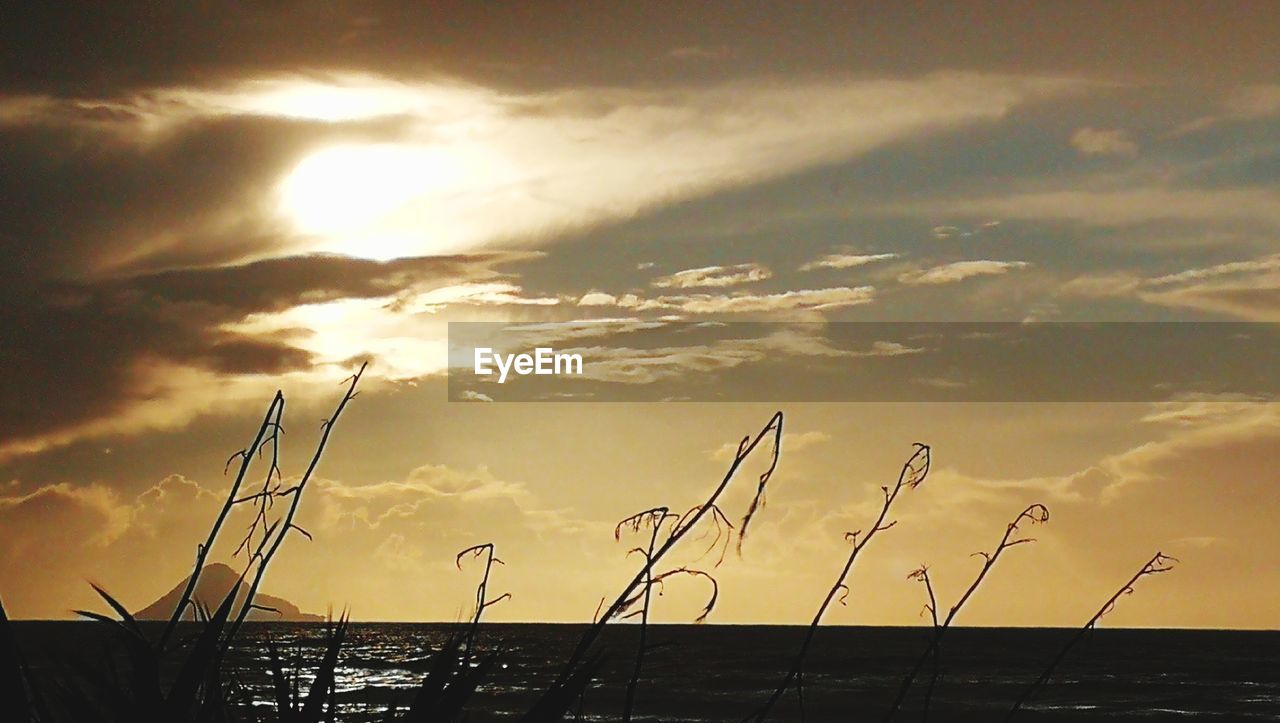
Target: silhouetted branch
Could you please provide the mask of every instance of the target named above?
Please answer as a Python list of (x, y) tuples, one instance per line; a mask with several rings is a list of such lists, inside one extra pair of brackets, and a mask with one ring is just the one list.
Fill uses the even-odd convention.
[[(634, 548), (631, 552), (639, 551), (645, 558), (644, 578), (641, 599), (639, 640), (632, 673), (627, 685), (624, 702), (623, 722), (631, 721), (637, 687), (642, 670), (643, 661), (648, 644), (647, 640), (648, 622), (652, 592), (655, 581), (652, 572), (652, 563), (658, 537), (665, 523), (674, 517), (666, 507), (657, 507), (645, 511), (622, 520), (615, 529), (615, 540), (620, 540), (622, 530), (626, 528), (638, 533), (647, 525), (651, 529), (647, 548)], [(675, 525), (679, 525), (678, 518)]]
[(889, 721), (894, 717), (900, 708), (911, 686), (926, 662), (931, 656), (936, 655), (943, 636), (960, 610), (976, 591), (981, 583), (1005, 550), (1018, 545), (1034, 541), (1032, 538), (1023, 538), (1015, 537), (1023, 523), (1031, 525), (1043, 523), (1049, 521), (1049, 511), (1043, 504), (1035, 503), (1025, 509), (1007, 525), (1006, 530), (1000, 542), (992, 552), (977, 552), (974, 556), (981, 556), (984, 561), (983, 565), (975, 579), (940, 623), (935, 625), (929, 646), (902, 682), (895, 698), (884, 720)]
[(369, 363), (364, 361), (355, 373), (343, 381), (348, 386), (331, 416), (322, 422), (320, 439), (305, 472), (295, 485), (277, 495), (290, 497), (290, 503), (284, 517), (271, 526), (274, 536), (265, 533), (250, 561), (251, 566), (256, 559), (257, 567), (253, 580), (248, 589), (245, 601), (236, 616), (227, 637), (228, 644), (242, 626), (271, 561), (275, 556), (291, 530), (298, 530), (306, 536), (311, 537), (294, 523), (303, 493), (314, 475), (333, 429), (345, 408), (356, 395), (356, 388)]
[[(782, 413), (778, 412), (774, 418), (777, 423), (775, 442), (773, 446), (769, 464), (765, 471), (759, 475), (756, 490), (747, 510), (742, 519), (737, 545), (737, 550), (740, 555), (747, 535), (750, 523), (757, 511), (765, 505), (765, 497), (768, 483), (776, 469), (780, 456), (782, 425)], [(744, 459), (755, 446), (759, 439), (759, 437), (743, 450), (746, 438), (739, 443), (740, 456), (736, 459)], [(714, 508), (714, 499), (707, 505)]]
[(506, 565), (503, 561), (495, 556), (495, 547), (493, 543), (484, 543), (463, 549), (455, 558), (455, 565), (461, 570), (461, 564), (464, 557), (469, 555), (473, 558), (485, 557), (484, 573), (477, 587), (476, 594), (475, 611), (465, 639), (465, 651), (463, 659), (463, 668), (468, 664), (473, 654), (475, 640), (483, 613), (487, 608), (511, 597), (510, 593), (504, 593), (491, 601), (488, 597), (488, 586), (492, 569), (495, 564)]
[(255, 453), (262, 445), (274, 423), (278, 424), (284, 405), (284, 399), (282, 391), (277, 391), (267, 410), (256, 436), (250, 446), (232, 455), (224, 469), (229, 469), (231, 462), (238, 457), (241, 463), (225, 502), (204, 543), (198, 546), (195, 566), (179, 599), (178, 603), (161, 636), (157, 648), (163, 651), (191, 600), (208, 555), (216, 541), (221, 528), (234, 505)]
[(759, 476), (756, 491), (739, 533), (739, 549), (750, 520), (760, 505), (764, 491), (780, 459), (784, 414), (780, 411), (774, 414), (763, 428), (753, 437), (743, 437), (727, 472), (705, 502), (697, 506), (675, 524), (667, 537), (646, 560), (643, 566), (615, 599), (586, 631), (560, 671), (550, 690), (525, 718), (535, 720), (553, 706), (552, 700), (559, 697), (560, 693), (586, 660), (589, 652), (607, 624), (632, 603), (637, 592), (647, 587), (653, 578), (653, 569), (666, 554), (672, 549), (707, 515), (715, 515), (717, 502), (734, 478), (744, 462), (765, 439), (772, 439), (772, 449), (768, 468)]
[(1134, 593), (1134, 586), (1141, 578), (1170, 571), (1177, 559), (1157, 552), (1147, 563), (1103, 604), (1099, 610), (1070, 638), (1066, 644), (1051, 660), (1039, 677), (1021, 694), (1005, 717), (1006, 721), (1011, 720), (1036, 691), (1049, 680), (1056, 668), (1076, 644), (1107, 614), (1113, 609), (1120, 597)]
[(836, 580), (821, 604), (808, 628), (799, 651), (786, 675), (767, 701), (747, 720), (764, 721), (789, 688), (795, 683), (798, 696), (803, 696), (803, 666), (816, 631), (831, 603), (839, 597), (840, 604), (844, 605), (850, 590), (845, 582), (858, 556), (874, 537), (876, 533), (893, 527), (897, 521), (886, 522), (892, 506), (902, 490), (917, 488), (927, 477), (931, 463), (931, 449), (928, 445), (916, 443), (912, 454), (901, 469), (897, 481), (893, 487), (881, 487), (884, 494), (884, 502), (879, 515), (867, 534), (859, 541), (860, 531), (846, 533), (845, 537), (853, 546)]
[[(908, 579), (912, 579), (923, 583), (928, 597), (928, 601), (922, 610), (921, 614), (927, 611), (930, 615), (935, 632), (940, 624), (938, 616), (936, 598), (928, 572), (927, 566), (922, 566), (908, 574)], [(935, 687), (939, 678), (941, 650), (940, 645), (935, 647), (931, 656), (931, 675), (929, 684), (926, 690), (922, 716), (922, 721), (927, 720)]]
[(281, 422), (284, 410), (284, 401), (281, 397), (281, 402), (269, 427), (269, 433), (258, 447), (258, 455), (260, 459), (269, 444), (271, 451), (270, 462), (260, 491), (234, 501), (232, 505), (252, 502), (255, 509), (255, 516), (248, 527), (247, 532), (235, 551), (236, 555), (250, 547), (254, 534), (268, 526), (267, 516), (274, 503), (276, 495), (282, 483), (282, 473), (279, 465), (280, 453), (280, 438), (284, 432)]
[(695, 624), (704, 623), (714, 608), (718, 600), (719, 584), (715, 577), (705, 571), (686, 567), (680, 567), (663, 573), (654, 578), (654, 582), (660, 584), (668, 578), (677, 575), (687, 575), (704, 578), (711, 584), (711, 593), (701, 612), (694, 620)]
[[(622, 721), (630, 722), (633, 713), (635, 696), (642, 670), (644, 657), (648, 649), (648, 624), (652, 601), (652, 590), (656, 586), (661, 590), (665, 585), (665, 580), (672, 576), (682, 574), (706, 578), (712, 585), (711, 595), (695, 622), (700, 624), (705, 621), (717, 602), (719, 590), (718, 581), (705, 571), (682, 567), (656, 575), (652, 574), (652, 566), (647, 564), (645, 577), (641, 592), (629, 599), (619, 611), (620, 613), (641, 602), (639, 609), (622, 616), (626, 618), (638, 616), (640, 620), (639, 641), (632, 674), (627, 686)], [(661, 507), (651, 509), (625, 519), (615, 529), (615, 537), (620, 539), (620, 532), (625, 527), (638, 532), (644, 525), (651, 527), (647, 548), (634, 548), (627, 554), (638, 553), (644, 556), (647, 563), (653, 560), (659, 534), (667, 520), (675, 520), (679, 525), (679, 516), (668, 513), (668, 508)]]

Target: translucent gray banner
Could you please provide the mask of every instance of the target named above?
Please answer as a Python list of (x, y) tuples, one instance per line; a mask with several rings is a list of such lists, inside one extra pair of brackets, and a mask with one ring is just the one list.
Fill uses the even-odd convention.
[(868, 322), (850, 323), (680, 322), (608, 320), (526, 324), (493, 322), (449, 323), (449, 400), (454, 401), (526, 401), (871, 402), (1142, 402), (1202, 399), (1274, 401), (1280, 397), (1280, 325), (1271, 323), (990, 323)]

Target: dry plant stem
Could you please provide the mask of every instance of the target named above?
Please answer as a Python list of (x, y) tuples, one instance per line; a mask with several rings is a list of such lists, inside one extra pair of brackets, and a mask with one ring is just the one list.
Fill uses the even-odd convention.
[(885, 499), (878, 517), (867, 534), (858, 541), (858, 532), (846, 533), (846, 539), (853, 541), (853, 547), (840, 573), (821, 604), (807, 630), (799, 651), (783, 680), (763, 706), (749, 718), (759, 723), (765, 720), (794, 682), (798, 695), (803, 697), (803, 672), (804, 662), (818, 627), (831, 604), (842, 591), (847, 596), (848, 588), (845, 582), (861, 552), (879, 531), (886, 530), (895, 525), (896, 521), (886, 522), (893, 503), (904, 488), (913, 488), (923, 482), (928, 473), (930, 464), (930, 446), (916, 442), (914, 453), (903, 466), (897, 481), (893, 488), (882, 487)]
[[(733, 479), (743, 463), (765, 438), (773, 437), (773, 452), (769, 467), (761, 476), (762, 483), (766, 483), (776, 468), (779, 459), (783, 425), (783, 414), (780, 410), (774, 414), (769, 421), (754, 438), (748, 437), (742, 439), (733, 461), (723, 478), (704, 504), (696, 508), (680, 520), (667, 538), (658, 548), (617, 597), (585, 632), (556, 679), (556, 686), (564, 684), (581, 663), (608, 623), (631, 603), (637, 590), (652, 577), (652, 571), (659, 561), (691, 531), (703, 517), (707, 515)], [(752, 511), (758, 506), (758, 497), (763, 484), (757, 490), (757, 500), (753, 501)], [(745, 534), (745, 528), (740, 534)]]
[(272, 428), (278, 429), (280, 414), (284, 404), (283, 392), (277, 391), (264, 417), (253, 443), (230, 458), (228, 464), (237, 457), (241, 457), (241, 464), (225, 502), (204, 543), (198, 547), (195, 565), (177, 605), (162, 634), (158, 646), (158, 650), (164, 650), (178, 623), (192, 601), (192, 596), (209, 553), (216, 541), (221, 528), (235, 503), (241, 486), (251, 465), (255, 452), (260, 449)]
[(331, 416), (323, 422), (321, 436), (307, 468), (298, 483), (278, 495), (292, 497), (290, 505), (282, 520), (278, 520), (267, 529), (254, 557), (259, 561), (253, 580), (248, 589), (246, 597), (228, 633), (227, 641), (233, 639), (250, 611), (254, 606), (253, 601), (270, 562), (274, 557), (290, 531), (295, 529), (310, 539), (310, 534), (293, 523), (303, 494), (313, 476), (336, 422), (350, 401), (357, 395), (356, 388), (367, 366), (367, 361), (360, 366), (359, 370), (346, 380), (348, 387)]
[(1134, 586), (1141, 578), (1170, 571), (1177, 559), (1157, 552), (1142, 568), (1112, 595), (1090, 619), (1069, 639), (1067, 643), (1052, 659), (1038, 678), (1024, 690), (1005, 717), (1006, 722), (1011, 720), (1037, 689), (1047, 683), (1056, 668), (1076, 644), (1107, 614), (1113, 609), (1121, 596), (1134, 593)]
[(631, 721), (637, 687), (642, 671), (644, 657), (647, 650), (647, 629), (654, 582), (651, 565), (659, 534), (665, 521), (670, 517), (669, 508), (659, 507), (640, 514), (651, 517), (652, 529), (646, 550), (641, 550), (647, 563), (644, 572), (644, 588), (642, 606), (640, 610), (640, 618), (639, 641), (633, 671), (627, 685), (623, 714), (624, 723)]
[(269, 525), (267, 517), (282, 483), (283, 478), (279, 463), (280, 459), (280, 437), (284, 433), (282, 422), (285, 406), (283, 397), (277, 409), (271, 426), (271, 432), (258, 448), (259, 458), (269, 443), (271, 450), (271, 459), (260, 491), (250, 495), (234, 500), (233, 505), (252, 503), (257, 512), (235, 552), (236, 556), (243, 550), (248, 550), (256, 533), (265, 530)]
[(481, 582), (477, 585), (475, 611), (465, 639), (466, 644), (463, 660), (463, 668), (469, 663), (473, 654), (474, 644), (483, 613), (489, 607), (511, 597), (511, 593), (505, 593), (492, 600), (488, 600), (488, 586), (493, 565), (497, 564), (506, 565), (503, 561), (495, 556), (495, 547), (493, 543), (482, 543), (462, 550), (455, 558), (455, 563), (460, 571), (462, 559), (469, 554), (475, 557), (486, 556), (485, 568)]
[[(928, 567), (922, 565), (919, 569), (913, 572), (910, 577), (922, 581), (926, 588), (927, 595), (929, 600), (924, 609), (930, 613), (932, 626), (936, 632), (939, 626), (936, 598), (928, 573)], [(939, 678), (941, 650), (939, 645), (934, 650), (931, 656), (931, 676), (929, 684), (926, 690), (922, 715), (922, 721), (927, 721), (930, 709), (933, 693)]]
[(974, 554), (983, 557), (984, 563), (975, 579), (945, 617), (940, 624), (934, 626), (934, 630), (928, 647), (902, 682), (893, 703), (884, 718), (886, 722), (892, 720), (899, 710), (910, 688), (926, 662), (936, 654), (943, 636), (958, 613), (972, 596), (1006, 549), (1019, 545), (1034, 542), (1034, 538), (1013, 538), (1019, 530), (1021, 523), (1036, 524), (1047, 522), (1049, 518), (1048, 508), (1036, 502), (1025, 509), (1007, 525), (1006, 530), (1000, 542), (991, 553), (981, 552)]

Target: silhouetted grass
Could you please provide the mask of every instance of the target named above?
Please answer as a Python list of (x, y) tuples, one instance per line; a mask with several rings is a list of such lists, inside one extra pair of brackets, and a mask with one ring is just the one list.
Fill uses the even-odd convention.
[[(101, 666), (66, 667), (38, 682), (20, 652), (4, 609), (0, 605), (0, 721), (20, 723), (79, 723), (83, 721), (130, 723), (318, 723), (341, 720), (336, 681), (350, 625), (346, 613), (327, 625), (324, 642), (311, 661), (299, 652), (287, 667), (274, 641), (268, 640), (265, 658), (255, 655), (247, 665), (263, 665), (270, 684), (268, 706), (254, 705), (227, 657), (251, 610), (265, 610), (254, 601), (269, 566), (291, 531), (311, 538), (295, 521), (299, 503), (315, 472), (338, 418), (357, 393), (364, 366), (345, 381), (347, 389), (327, 421), (304, 475), (287, 487), (279, 466), (285, 399), (276, 392), (251, 443), (227, 461), (239, 463), (226, 499), (196, 555), (195, 566), (173, 612), (157, 635), (150, 635), (123, 605), (101, 588), (93, 587), (111, 613), (76, 611), (109, 627), (120, 654), (109, 655)], [(626, 533), (642, 535), (641, 542), (626, 553), (640, 557), (640, 568), (607, 607), (602, 599), (595, 618), (521, 721), (540, 723), (565, 719), (592, 684), (606, 652), (600, 645), (601, 634), (612, 621), (637, 618), (639, 640), (625, 685), (621, 721), (633, 720), (643, 678), (654, 592), (676, 577), (698, 578), (709, 584), (709, 597), (694, 622), (704, 622), (716, 606), (721, 586), (710, 570), (720, 565), (734, 536), (740, 554), (751, 522), (764, 506), (768, 484), (780, 461), (784, 414), (777, 412), (757, 434), (743, 438), (724, 476), (704, 501), (680, 515), (656, 506), (624, 519), (614, 528), (617, 541)], [(491, 542), (463, 549), (454, 560), (460, 569), (466, 559), (484, 559), (484, 569), (476, 589), (474, 612), (461, 632), (453, 634), (430, 656), (426, 674), (405, 701), (393, 701), (379, 717), (385, 723), (459, 722), (467, 719), (468, 705), (502, 655), (501, 650), (480, 654), (477, 641), (484, 612), (511, 594), (489, 595), (493, 566), (503, 564)], [(883, 486), (884, 500), (879, 515), (868, 529), (845, 534), (853, 547), (810, 623), (786, 674), (766, 702), (747, 718), (763, 722), (790, 688), (797, 690), (803, 715), (805, 661), (817, 630), (833, 602), (843, 604), (850, 592), (847, 581), (857, 559), (876, 535), (897, 525), (890, 513), (901, 492), (918, 487), (929, 474), (931, 449), (918, 442), (893, 486)], [(892, 719), (927, 663), (933, 670), (923, 705), (926, 717), (939, 672), (941, 642), (952, 622), (1007, 548), (1033, 541), (1019, 536), (1021, 525), (1047, 522), (1048, 509), (1033, 503), (1007, 525), (1004, 535), (993, 551), (977, 553), (985, 562), (974, 580), (945, 616), (941, 617), (927, 566), (908, 575), (925, 585), (932, 628), (929, 645), (900, 684), (885, 720)], [(213, 611), (194, 599), (198, 578), (232, 510), (238, 505), (253, 505), (253, 518), (235, 553), (245, 558), (244, 572)], [(1157, 554), (1074, 635), (1014, 704), (1007, 717), (1013, 717), (1074, 646), (1142, 577), (1168, 571), (1172, 558)], [(736, 529), (719, 504), (747, 458), (767, 440), (773, 448)], [(701, 556), (717, 555), (709, 569), (684, 565), (662, 569), (665, 557), (697, 530), (712, 540)], [(260, 487), (248, 494), (242, 491), (256, 460), (268, 460)], [(277, 502), (288, 504), (276, 515)]]

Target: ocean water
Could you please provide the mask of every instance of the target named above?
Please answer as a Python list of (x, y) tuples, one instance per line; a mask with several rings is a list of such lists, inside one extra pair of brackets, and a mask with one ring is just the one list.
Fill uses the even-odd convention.
[[(1106, 720), (1280, 720), (1280, 632), (1103, 629), (1091, 632), (1072, 652), (1017, 720), (1067, 721)], [(654, 626), (636, 701), (636, 719), (655, 721), (739, 721), (756, 709), (776, 686), (798, 648), (805, 629), (797, 626)], [(815, 721), (880, 720), (901, 681), (927, 646), (928, 628), (823, 627), (818, 633), (805, 668), (804, 720)], [(944, 640), (939, 679), (932, 696), (930, 721), (1000, 721), (1012, 702), (1074, 631), (1057, 629), (956, 629)], [(384, 623), (351, 625), (338, 673), (340, 720), (370, 721), (389, 705), (406, 705), (428, 666), (428, 657), (457, 625)], [(501, 651), (501, 663), (471, 701), (471, 721), (512, 720), (529, 705), (554, 674), (582, 632), (581, 625), (482, 625), (478, 647)], [(324, 636), (323, 626), (273, 623), (248, 625), (231, 665), (247, 689), (266, 702), (265, 641), (271, 637), (289, 659), (315, 660)], [(39, 671), (69, 657), (101, 658), (107, 649), (102, 627), (91, 623), (19, 623), (18, 640)], [(617, 720), (634, 657), (637, 628), (633, 625), (612, 626), (601, 641), (608, 655), (598, 680), (584, 695), (582, 720)], [(928, 665), (897, 720), (920, 721), (923, 695), (930, 678)], [(801, 720), (801, 704), (793, 691), (776, 710), (773, 720)]]

